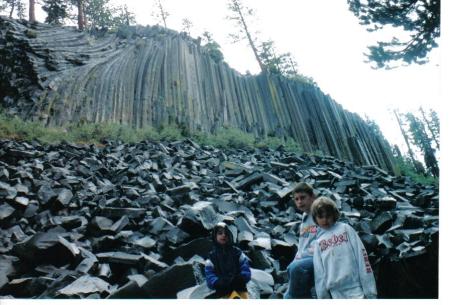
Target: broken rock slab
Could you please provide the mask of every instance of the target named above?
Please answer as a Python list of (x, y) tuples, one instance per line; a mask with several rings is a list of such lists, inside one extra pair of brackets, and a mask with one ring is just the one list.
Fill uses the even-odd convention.
[(12, 251), (17, 256), (22, 259), (27, 263), (32, 265), (45, 264), (51, 264), (56, 266), (60, 266), (75, 262), (80, 256), (80, 252), (78, 248), (75, 244), (69, 242), (58, 233), (54, 232), (39, 232), (14, 246)]
[(17, 257), (4, 255), (0, 255), (0, 291), (3, 286), (5, 286), (9, 281), (8, 276), (9, 276), (15, 273), (14, 263), (16, 263), (20, 260)]
[(197, 281), (196, 277), (199, 272), (200, 266), (188, 263), (183, 264), (176, 264), (156, 274), (150, 278), (148, 282), (143, 285), (140, 295), (141, 298), (176, 298), (178, 292), (190, 287), (197, 285)]
[(76, 295), (80, 297), (93, 293), (99, 293), (104, 295), (109, 294), (111, 287), (109, 283), (99, 278), (88, 275), (84, 275), (79, 278), (69, 285), (57, 291), (57, 295), (67, 296), (68, 297)]

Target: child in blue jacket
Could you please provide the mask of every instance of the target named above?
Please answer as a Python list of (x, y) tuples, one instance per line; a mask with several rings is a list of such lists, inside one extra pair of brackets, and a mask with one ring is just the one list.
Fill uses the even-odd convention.
[(209, 253), (205, 268), (206, 281), (209, 288), (216, 290), (217, 297), (225, 297), (229, 295), (234, 291), (238, 292), (241, 298), (247, 298), (247, 291), (246, 284), (250, 281), (251, 275), (248, 258), (245, 255), (240, 249), (233, 245), (233, 238), (231, 232), (225, 223), (219, 222), (214, 228), (212, 232), (212, 237), (214, 246), (213, 250)]

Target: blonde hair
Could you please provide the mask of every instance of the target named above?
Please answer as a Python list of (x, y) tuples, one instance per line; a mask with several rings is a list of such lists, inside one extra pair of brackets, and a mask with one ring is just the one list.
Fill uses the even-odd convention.
[(313, 218), (316, 223), (316, 217), (322, 217), (325, 215), (333, 216), (333, 218), (335, 222), (339, 219), (340, 213), (335, 202), (331, 199), (327, 197), (322, 196), (314, 200), (314, 201), (311, 207), (311, 214)]

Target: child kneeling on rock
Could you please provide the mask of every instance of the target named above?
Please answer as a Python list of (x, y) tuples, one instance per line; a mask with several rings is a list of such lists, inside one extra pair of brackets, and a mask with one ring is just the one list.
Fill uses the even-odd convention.
[(318, 298), (337, 298), (341, 299), (360, 298), (376, 298), (377, 294), (375, 279), (373, 273), (366, 250), (357, 233), (350, 225), (337, 221), (339, 217), (339, 212), (334, 201), (325, 197), (319, 197), (312, 203), (311, 210), (314, 221), (321, 227), (322, 233), (318, 238), (315, 246), (313, 260), (314, 268), (315, 288)]
[(239, 295), (235, 298), (248, 298), (246, 284), (250, 281), (251, 275), (248, 259), (242, 251), (233, 245), (233, 238), (231, 232), (225, 223), (220, 222), (213, 228), (212, 235), (214, 247), (210, 253), (206, 262), (205, 271), (207, 286), (211, 289), (216, 290), (216, 297), (230, 297), (230, 295)]

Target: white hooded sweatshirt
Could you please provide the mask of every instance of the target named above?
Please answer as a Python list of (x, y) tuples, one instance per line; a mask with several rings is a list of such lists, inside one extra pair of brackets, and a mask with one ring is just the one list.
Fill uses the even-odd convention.
[(315, 287), (318, 298), (376, 298), (377, 293), (375, 280), (365, 248), (355, 230), (346, 223), (336, 222), (330, 229), (321, 229), (321, 233), (317, 240), (314, 250), (314, 267)]

